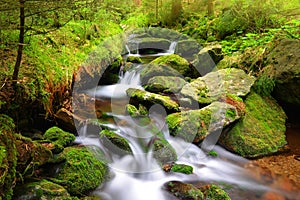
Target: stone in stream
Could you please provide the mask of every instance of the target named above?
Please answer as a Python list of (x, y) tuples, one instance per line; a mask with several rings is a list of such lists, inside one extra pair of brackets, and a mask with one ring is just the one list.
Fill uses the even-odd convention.
[(139, 89), (130, 88), (126, 90), (127, 95), (130, 97), (130, 101), (129, 103), (134, 105), (136, 106), (140, 104), (141, 104), (148, 108), (148, 109), (152, 106), (156, 104), (159, 104), (165, 108), (168, 113), (175, 112), (179, 111), (179, 106), (175, 101), (171, 100), (171, 98), (170, 97), (144, 91)]
[(201, 47), (197, 41), (193, 39), (182, 39), (184, 40), (179, 40), (175, 48), (175, 54), (181, 55), (180, 56), (185, 58), (189, 61), (192, 61), (194, 59), (201, 49)]
[(204, 198), (204, 194), (198, 188), (191, 184), (185, 183), (178, 181), (169, 181), (163, 185), (163, 189), (169, 192), (177, 198), (183, 200), (187, 199), (190, 200), (203, 200)]
[(12, 189), (15, 183), (16, 175), (17, 156), (16, 141), (14, 135), (14, 126), (13, 119), (12, 119), (6, 115), (0, 114), (0, 173), (0, 199), (11, 199), (11, 197), (13, 193), (13, 189)]
[(184, 85), (180, 93), (184, 96), (188, 97), (195, 101), (201, 104), (208, 104), (221, 98), (229, 94), (236, 95), (242, 97), (247, 95), (250, 91), (251, 86), (254, 84), (255, 78), (246, 74), (243, 70), (239, 69), (231, 68), (219, 70), (215, 72), (211, 72), (202, 77), (200, 77), (188, 84)]
[(201, 109), (195, 110), (182, 111), (179, 113), (174, 113), (167, 116), (166, 120), (171, 134), (175, 137), (179, 137), (184, 139), (185, 141), (190, 142), (198, 143), (204, 140), (210, 133), (221, 130), (226, 126), (240, 118), (240, 113), (236, 107), (228, 103), (222, 102), (213, 102), (213, 103)]
[(244, 116), (234, 125), (234, 127), (227, 132), (222, 133), (219, 141), (222, 146), (231, 151), (235, 152), (244, 157), (251, 158), (267, 155), (274, 153), (280, 150), (287, 143), (285, 137), (285, 132), (286, 128), (285, 126), (286, 116), (283, 110), (276, 102), (273, 98), (269, 97), (262, 97), (255, 93), (256, 92), (251, 92), (246, 98), (245, 103), (246, 107), (246, 111)]
[(177, 71), (184, 77), (196, 78), (200, 76), (199, 71), (198, 73), (197, 69), (190, 65), (188, 61), (184, 58), (180, 56), (175, 54), (171, 54), (171, 55), (160, 56), (152, 61), (151, 64), (158, 64), (172, 67), (174, 69)]
[(147, 90), (147, 91), (157, 93), (178, 93), (187, 82), (182, 78), (178, 77), (168, 76), (155, 76), (151, 78), (150, 78), (148, 82), (142, 86)]
[(97, 153), (97, 157), (90, 151), (85, 147), (66, 147), (63, 152), (58, 155), (66, 161), (61, 164), (58, 171), (51, 180), (56, 183), (63, 186), (71, 195), (78, 196), (82, 196), (87, 194), (98, 187), (106, 178), (108, 174), (108, 170), (105, 161), (104, 157), (99, 150)]
[(71, 199), (70, 195), (66, 189), (64, 187), (50, 181), (43, 179), (39, 181), (26, 183), (22, 185), (17, 186), (14, 190), (14, 194), (13, 199), (16, 200), (25, 200), (23, 199), (30, 200), (38, 199), (49, 200), (56, 200)]

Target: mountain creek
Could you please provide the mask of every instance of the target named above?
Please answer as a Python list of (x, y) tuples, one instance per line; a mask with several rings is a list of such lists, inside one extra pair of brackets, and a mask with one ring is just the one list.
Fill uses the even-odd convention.
[[(224, 58), (219, 53), (222, 47), (215, 43), (202, 48), (195, 40), (169, 30), (152, 28), (139, 30), (128, 35), (116, 37), (104, 42), (89, 57), (78, 71), (73, 84), (72, 109), (61, 109), (55, 116), (61, 121), (57, 126), (49, 127), (42, 133), (12, 134), (12, 124), (0, 128), (8, 136), (0, 140), (4, 147), (0, 152), (2, 160), (4, 154), (12, 157), (0, 162), (5, 192), (9, 190), (17, 178), (18, 181), (13, 191), (13, 199), (59, 199), (148, 200), (187, 199), (241, 200), (293, 200), (300, 199), (300, 130), (299, 117), (286, 111), (280, 104), (282, 99), (259, 94), (255, 88), (258, 82), (255, 77), (236, 67), (224, 66)], [(1, 124), (11, 124), (10, 118), (2, 117)], [(282, 41), (287, 45), (295, 44), (288, 41)], [(12, 179), (8, 173), (18, 177)], [(107, 50), (107, 54), (103, 53), (103, 47)], [(103, 55), (109, 55), (109, 60)]]

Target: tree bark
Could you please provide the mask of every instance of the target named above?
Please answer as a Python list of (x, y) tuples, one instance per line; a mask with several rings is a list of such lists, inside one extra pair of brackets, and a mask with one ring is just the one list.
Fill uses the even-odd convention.
[(22, 57), (23, 48), (24, 44), (23, 45), (24, 41), (25, 23), (25, 10), (24, 12), (25, 2), (27, 0), (19, 0), (20, 12), (20, 20), (19, 35), (19, 39), (18, 50), (16, 62), (14, 68), (13, 76), (12, 78), (15, 85), (18, 79), (19, 71), (21, 63)]
[(208, 3), (207, 7), (208, 15), (209, 17), (213, 17), (214, 15), (214, 0), (208, 0), (208, 2), (206, 3)]

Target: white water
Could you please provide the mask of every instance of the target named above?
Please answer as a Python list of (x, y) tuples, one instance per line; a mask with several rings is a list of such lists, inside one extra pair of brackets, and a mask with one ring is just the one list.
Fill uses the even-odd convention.
[[(208, 183), (212, 181), (226, 183), (254, 192), (274, 190), (269, 187), (261, 180), (257, 180), (250, 175), (243, 167), (247, 160), (238, 156), (234, 155), (215, 145), (214, 150), (218, 153), (218, 157), (210, 157), (196, 145), (186, 142), (179, 138), (170, 137), (165, 120), (166, 112), (159, 107), (153, 108), (149, 115), (151, 123), (147, 125), (141, 126), (138, 120), (134, 120), (129, 116), (114, 112), (115, 103), (121, 98), (125, 98), (127, 88), (141, 88), (138, 70), (125, 73), (117, 84), (99, 87), (94, 90), (90, 90), (89, 93), (94, 94), (96, 98), (111, 98), (112, 114), (114, 123), (104, 125), (113, 131), (117, 134), (127, 139), (129, 142), (133, 155), (129, 154), (121, 156), (119, 154), (113, 153), (101, 143), (99, 138), (89, 136), (97, 136), (99, 132), (93, 133), (87, 133), (86, 127), (83, 127), (80, 139), (82, 143), (94, 149), (100, 149), (105, 155), (109, 161), (110, 171), (112, 175), (110, 181), (101, 186), (92, 193), (100, 196), (105, 200), (166, 200), (171, 198), (162, 189), (163, 184), (169, 181), (195, 182), (204, 181)], [(153, 157), (153, 153), (150, 147), (147, 152), (143, 147), (155, 136), (151, 132), (151, 126), (155, 125), (164, 135), (166, 139), (176, 151), (178, 158), (176, 162), (190, 165), (194, 169), (192, 175), (187, 175), (176, 173), (165, 173), (161, 168)], [(168, 53), (172, 53), (175, 48), (176, 44), (173, 42)], [(122, 105), (124, 109), (126, 104)], [(172, 199), (177, 199), (173, 196)]]

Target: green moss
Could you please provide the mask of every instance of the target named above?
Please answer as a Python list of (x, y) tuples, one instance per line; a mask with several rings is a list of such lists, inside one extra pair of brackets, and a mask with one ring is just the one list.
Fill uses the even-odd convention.
[(103, 161), (98, 159), (85, 147), (67, 147), (60, 155), (66, 159), (66, 161), (61, 167), (58, 173), (53, 180), (54, 181), (59, 184), (66, 188), (68, 192), (72, 195), (79, 196), (86, 194), (95, 189), (104, 181), (106, 176), (108, 172), (107, 167)]
[(115, 149), (118, 151), (124, 151), (128, 153), (130, 153), (132, 152), (128, 142), (127, 140), (113, 132), (109, 130), (102, 130), (100, 133), (100, 139), (103, 140), (103, 144), (106, 145), (108, 145), (110, 150)]
[(272, 98), (268, 97), (263, 98), (254, 92), (251, 92), (247, 97), (245, 101), (246, 109), (245, 116), (226, 134), (222, 134), (220, 141), (227, 148), (245, 157), (254, 157), (271, 154), (277, 151), (286, 144), (285, 135), (285, 125), (286, 115), (282, 109)]
[(183, 76), (193, 77), (193, 75), (191, 73), (191, 69), (190, 69), (188, 61), (180, 56), (175, 54), (173, 54), (169, 55), (161, 56), (152, 61), (151, 64), (155, 64), (164, 65), (171, 67), (177, 71)]
[(171, 171), (173, 172), (177, 172), (185, 174), (192, 174), (193, 172), (193, 167), (189, 166), (190, 165), (180, 164), (174, 164), (173, 166), (172, 164)]
[(0, 114), (0, 192), (0, 199), (9, 200), (12, 198), (14, 182), (15, 182), (16, 171), (17, 157), (17, 153), (14, 135), (14, 125), (13, 120), (9, 117), (5, 115)]
[(156, 93), (158, 92), (169, 93), (178, 93), (187, 82), (183, 79), (179, 77), (165, 76), (155, 76), (151, 78), (150, 78), (148, 82), (142, 86), (146, 89), (145, 90)]
[(138, 109), (133, 105), (129, 104), (127, 105), (126, 106), (126, 110), (129, 115), (133, 117), (145, 116), (148, 115), (148, 111), (146, 107), (141, 104), (138, 105)]
[(202, 192), (197, 188), (191, 184), (184, 183), (177, 181), (169, 181), (171, 182), (167, 182), (164, 186), (164, 188), (176, 197), (180, 199), (198, 200), (202, 200), (204, 196)]
[(218, 186), (216, 185), (211, 185), (207, 187), (206, 186), (204, 190), (203, 188), (202, 191), (204, 195), (205, 199), (218, 200), (231, 200), (231, 199), (225, 191)]
[(209, 151), (208, 154), (210, 156), (217, 157), (218, 155), (219, 154), (215, 151)]
[(137, 63), (142, 63), (142, 59), (140, 57), (134, 56), (128, 56), (126, 60), (126, 62)]
[(56, 200), (66, 200), (64, 199), (70, 198), (70, 196), (66, 189), (63, 187), (50, 181), (44, 179), (42, 180), (37, 182), (33, 182), (27, 183), (23, 185), (19, 185), (15, 190), (14, 198), (17, 199), (31, 199)]
[(44, 139), (50, 141), (53, 145), (54, 143), (54, 147), (55, 148), (51, 149), (54, 153), (58, 153), (62, 151), (64, 147), (66, 147), (70, 145), (75, 140), (75, 136), (71, 133), (64, 131), (61, 129), (55, 126), (48, 129), (43, 136), (44, 136)]
[(149, 108), (153, 105), (155, 104), (159, 104), (163, 106), (167, 111), (168, 112), (175, 112), (179, 111), (179, 105), (169, 97), (144, 91), (137, 89), (129, 88), (126, 92), (127, 94), (130, 98), (130, 103), (133, 103), (131, 104), (136, 105), (140, 103), (145, 106)]

